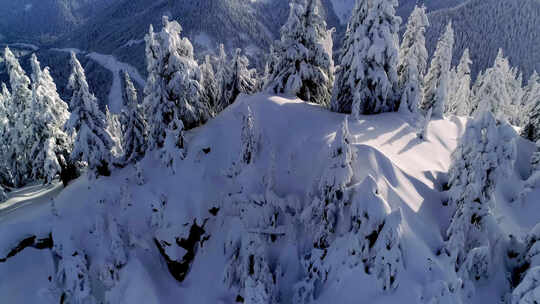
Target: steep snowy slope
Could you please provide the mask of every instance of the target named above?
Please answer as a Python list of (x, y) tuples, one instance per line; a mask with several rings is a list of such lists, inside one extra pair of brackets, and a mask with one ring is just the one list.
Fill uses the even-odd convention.
[[(230, 303), (250, 295), (247, 281), (241, 297), (236, 288), (229, 288), (221, 279), (232, 270), (255, 269), (253, 258), (248, 264), (231, 264), (227, 254), (233, 241), (241, 237), (256, 237), (262, 241), (257, 252), (266, 258), (273, 283), (282, 303), (292, 303), (293, 288), (303, 277), (302, 265), (312, 232), (304, 227), (302, 215), (317, 195), (317, 185), (329, 162), (329, 144), (333, 142), (345, 116), (291, 98), (257, 95), (241, 98), (216, 118), (187, 134), (188, 156), (174, 168), (174, 174), (149, 155), (141, 163), (145, 184), (139, 185), (135, 168), (131, 166), (115, 171), (111, 177), (89, 180), (83, 175), (46, 204), (47, 196), (7, 213), (0, 210), (0, 258), (9, 257), (4, 261), (0, 260), (0, 294), (7, 303), (58, 303), (61, 293), (55, 287), (58, 269), (67, 269), (65, 282), (80, 282), (73, 294), (83, 298), (91, 294), (101, 303)], [(401, 218), (398, 232), (404, 267), (397, 275), (398, 288), (392, 292), (383, 292), (375, 274), (366, 274), (363, 264), (353, 263), (348, 249), (352, 242), (348, 234), (339, 236), (324, 256), (328, 279), (316, 292), (317, 303), (355, 303), (368, 301), (374, 303), (457, 303), (456, 279), (450, 261), (440, 254), (451, 213), (443, 204), (447, 198), (443, 191), (451, 153), (468, 120), (455, 117), (430, 123), (427, 141), (420, 141), (404, 116), (394, 113), (363, 117), (349, 123), (352, 145), (356, 158), (353, 164), (353, 190), (359, 201), (379, 207), (395, 220)], [(522, 205), (529, 213), (527, 221), (521, 221), (519, 207), (507, 203), (513, 190), (502, 188), (497, 203), (499, 220), (519, 236), (540, 220), (540, 216), (528, 201)], [(252, 112), (258, 145), (251, 164), (239, 168), (235, 164), (241, 152), (242, 117), (248, 112), (248, 105)], [(480, 286), (470, 303), (497, 303), (507, 291), (504, 266), (495, 270), (492, 280)], [(257, 228), (259, 218), (268, 211), (265, 203), (272, 202), (286, 209), (279, 216), (279, 224), (272, 231)], [(518, 163), (525, 164), (532, 150), (532, 144), (520, 140)], [(521, 181), (520, 171), (508, 177), (507, 185), (516, 185)], [(263, 277), (264, 268), (253, 270)], [(13, 248), (29, 247), (18, 251)]]

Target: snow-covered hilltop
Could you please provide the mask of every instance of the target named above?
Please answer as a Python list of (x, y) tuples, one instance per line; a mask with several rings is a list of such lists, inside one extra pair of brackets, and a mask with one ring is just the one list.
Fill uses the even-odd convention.
[[(401, 33), (396, 0), (356, 0), (336, 57), (332, 30), (319, 0), (291, 0), (287, 19), (279, 36), (262, 59), (264, 70), (250, 64), (251, 47), (228, 54), (225, 45), (220, 45), (217, 53), (200, 56), (179, 22), (164, 14), (160, 24), (149, 25), (144, 36), (145, 80), (133, 67), (114, 56), (68, 49), (47, 50), (56, 54), (69, 54), (69, 63), (63, 70), (67, 91), (57, 88), (52, 69), (39, 61), (40, 49), (26, 48), (22, 54), (30, 56), (30, 74), (21, 66), (21, 53), (6, 47), (1, 58), (9, 80), (0, 86), (0, 298), (10, 303), (247, 303), (251, 304), (371, 303), (484, 303), (529, 304), (540, 302), (540, 263), (536, 241), (540, 240), (540, 214), (536, 203), (540, 190), (540, 76), (534, 71), (524, 87), (523, 76), (500, 48), (491, 66), (473, 80), (471, 51), (464, 49), (456, 66), (453, 62), (457, 39), (452, 22), (446, 23), (430, 59), (425, 36), (430, 24), (426, 7), (415, 6)], [(91, 85), (87, 76), (88, 62), (96, 62), (112, 72), (112, 87)]]
[[(338, 222), (331, 245), (325, 250), (312, 249), (313, 239), (320, 226), (311, 226), (320, 182), (332, 173), (330, 156), (343, 135), (341, 130), (345, 115), (331, 113), (298, 100), (261, 94), (242, 98), (215, 119), (185, 135), (191, 139), (186, 158), (174, 168), (175, 174), (152, 156), (145, 158), (137, 169), (132, 165), (97, 180), (79, 179), (45, 204), (35, 203), (5, 214), (0, 211), (2, 258), (21, 240), (31, 235), (44, 240), (51, 232), (54, 240), (53, 251), (27, 248), (0, 264), (0, 292), (9, 303), (56, 303), (59, 295), (49, 277), (57, 278), (58, 263), (74, 263), (65, 275), (66, 288), (81, 298), (91, 294), (100, 302), (119, 303), (168, 303), (177, 301), (191, 303), (232, 303), (235, 298), (267, 294), (279, 298), (281, 303), (289, 303), (315, 261), (325, 277), (312, 287), (317, 304), (339, 299), (344, 304), (367, 298), (374, 303), (456, 303), (462, 290), (452, 262), (445, 252), (446, 231), (455, 206), (449, 204), (445, 188), (451, 155), (466, 127), (467, 120), (455, 117), (430, 122), (426, 142), (417, 138), (416, 131), (402, 114), (394, 113), (360, 117), (360, 121), (348, 122), (351, 176), (344, 190), (351, 205), (334, 214)], [(508, 235), (523, 238), (539, 219), (533, 192), (523, 201), (511, 202), (523, 168), (516, 167), (506, 178), (497, 181), (498, 188), (492, 212), (500, 225), (499, 246), (511, 245)], [(398, 242), (401, 259), (393, 280), (394, 291), (384, 291), (385, 278), (363, 264), (360, 247), (364, 240), (354, 229), (353, 212), (360, 212), (358, 220), (374, 221), (374, 232), (379, 223), (393, 223), (393, 242)], [(506, 281), (507, 270), (494, 262), (489, 269), (489, 279), (482, 278), (475, 295), (464, 303), (496, 303), (510, 291)], [(241, 151), (242, 117), (249, 108), (252, 112), (254, 133), (258, 134), (252, 162), (242, 167), (233, 178), (229, 173)], [(375, 245), (367, 256), (374, 256), (372, 269), (377, 269), (378, 258), (386, 249), (377, 245), (387, 235), (364, 235)], [(516, 163), (526, 163), (532, 148), (530, 143), (519, 141), (518, 150), (526, 152), (519, 155)], [(140, 186), (138, 169), (146, 182)]]

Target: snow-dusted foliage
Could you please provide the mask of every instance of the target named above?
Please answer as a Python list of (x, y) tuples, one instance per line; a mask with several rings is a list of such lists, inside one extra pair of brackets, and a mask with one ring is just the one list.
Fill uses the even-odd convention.
[(233, 231), (225, 245), (225, 253), (228, 263), (224, 272), (223, 280), (225, 285), (237, 294), (236, 298), (237, 302), (256, 304), (268, 304), (279, 303), (277, 299), (278, 293), (276, 281), (278, 278), (269, 265), (265, 243), (257, 234), (248, 232), (240, 235), (234, 233), (238, 231)]
[[(449, 183), (450, 205), (456, 208), (447, 232), (448, 239), (447, 248), (458, 269), (465, 263), (471, 250), (484, 246), (489, 246), (494, 242), (492, 234), (496, 234), (498, 230), (491, 210), (494, 204), (494, 193), (498, 178), (509, 174), (516, 156), (515, 145), (515, 132), (511, 126), (504, 122), (496, 120), (490, 112), (483, 112), (477, 114), (474, 120), (469, 123), (465, 132), (452, 156), (452, 162), (449, 172), (450, 178)], [(476, 260), (478, 257), (469, 257)]]
[(426, 9), (424, 6), (420, 7), (416, 6), (409, 18), (400, 48), (399, 53), (400, 62), (398, 68), (399, 86), (401, 90), (401, 96), (399, 108), (399, 112), (412, 113), (417, 113), (422, 97), (423, 78), (427, 67), (428, 54), (425, 43), (425, 33), (426, 27), (430, 25), (426, 13)]
[(231, 167), (226, 175), (231, 178), (236, 176), (240, 174), (244, 167), (252, 165), (259, 149), (260, 137), (259, 131), (257, 130), (253, 113), (250, 107), (248, 106), (245, 113), (242, 113), (242, 127), (240, 139), (241, 143), (239, 154), (233, 162)]
[(448, 100), (445, 106), (445, 114), (452, 114), (460, 116), (468, 116), (471, 112), (471, 67), (472, 62), (469, 54), (469, 50), (465, 49), (458, 66), (456, 70), (452, 69), (452, 81), (448, 91)]
[(137, 184), (141, 186), (145, 184), (145, 178), (143, 170), (141, 166), (140, 162), (136, 162), (134, 166), (135, 168), (135, 173)]
[(540, 302), (540, 265), (530, 269), (525, 276), (520, 284), (514, 289), (512, 293), (511, 304), (534, 304)]
[(220, 53), (217, 59), (218, 68), (217, 79), (218, 77), (220, 91), (219, 92), (220, 101), (216, 108), (217, 113), (221, 111), (233, 103), (240, 94), (254, 94), (258, 88), (258, 83), (256, 70), (247, 68), (249, 67), (249, 61), (247, 57), (242, 54), (242, 49), (236, 49), (235, 53), (230, 64), (228, 61), (223, 46), (220, 46)]
[(205, 102), (208, 106), (211, 111), (215, 110), (219, 100), (220, 95), (219, 90), (219, 85), (216, 78), (216, 73), (215, 73), (211, 58), (208, 54), (207, 56), (206, 54), (204, 62), (200, 66), (202, 80), (201, 84), (204, 90), (204, 96)]
[(482, 75), (479, 76), (474, 85), (472, 102), (473, 106), (473, 112), (491, 111), (497, 119), (503, 119), (513, 124), (518, 123), (521, 107), (521, 85), (518, 80), (517, 69), (513, 69), (510, 65), (508, 61), (503, 55), (502, 49), (499, 52), (493, 66), (485, 71)]
[(148, 127), (145, 118), (145, 114), (142, 105), (138, 102), (137, 93), (132, 81), (128, 73), (124, 73), (124, 80), (125, 86), (124, 99), (126, 102), (125, 108), (122, 112), (122, 118), (123, 122), (122, 131), (122, 141), (123, 153), (122, 160), (123, 164), (126, 164), (138, 161), (145, 154), (148, 136), (147, 131)]
[(69, 80), (69, 85), (72, 92), (72, 96), (70, 101), (71, 113), (70, 117), (66, 125), (69, 134), (75, 137), (73, 149), (71, 156), (72, 161), (80, 161), (86, 164), (93, 175), (97, 176), (110, 174), (111, 158), (111, 151), (114, 145), (114, 141), (107, 130), (107, 120), (103, 112), (99, 110), (96, 97), (90, 91), (83, 68), (77, 58), (75, 53), (71, 53), (71, 59), (72, 71)]
[(523, 251), (520, 257), (521, 259), (521, 275), (519, 283), (512, 292), (511, 300), (511, 304), (532, 304), (540, 302), (540, 224), (538, 224), (526, 235)]
[(55, 294), (59, 294), (59, 299), (64, 299), (62, 302), (79, 304), (94, 303), (94, 299), (92, 295), (91, 281), (90, 279), (87, 259), (83, 251), (79, 250), (75, 250), (72, 252), (65, 250), (61, 250), (61, 252), (56, 252), (56, 255), (60, 257), (57, 268), (57, 272), (55, 276), (55, 284), (53, 292)]
[(401, 211), (397, 210), (389, 214), (379, 228), (375, 242), (370, 250), (371, 252), (370, 257), (368, 260), (368, 265), (371, 263), (372, 270), (381, 284), (382, 291), (390, 291), (396, 289), (399, 285), (400, 282), (398, 277), (399, 273), (403, 271), (403, 259), (400, 242), (400, 236), (399, 227), (401, 224), (402, 218)]
[(229, 104), (232, 104), (240, 94), (252, 94), (256, 92), (258, 84), (256, 77), (256, 70), (252, 70), (248, 69), (249, 65), (249, 61), (247, 57), (242, 54), (242, 49), (236, 49), (235, 54), (232, 61), (232, 87), (227, 90), (225, 97), (229, 100)]
[(34, 130), (32, 110), (32, 91), (30, 85), (30, 80), (20, 65), (17, 59), (10, 49), (6, 47), (4, 55), (5, 66), (9, 75), (11, 91), (11, 98), (9, 98), (7, 133), (4, 135), (7, 142), (4, 160), (9, 167), (9, 170), (12, 177), (12, 184), (16, 186), (21, 186), (29, 180), (32, 172), (32, 161), (30, 157), (30, 152), (35, 142), (33, 134)]
[(10, 116), (11, 104), (11, 94), (4, 83), (1, 83), (0, 92), (0, 185), (2, 184), (7, 185), (12, 184), (11, 168), (11, 164), (8, 160), (10, 146), (10, 142), (9, 131), (10, 123), (9, 119), (11, 115)]
[(524, 126), (521, 132), (521, 135), (530, 140), (536, 143), (540, 138), (540, 78), (536, 72), (535, 72), (529, 80), (524, 92), (523, 103), (524, 101), (524, 110), (526, 117), (523, 122), (524, 122)]
[(7, 195), (5, 190), (0, 184), (0, 202), (2, 202), (6, 200), (7, 199)]
[(119, 114), (111, 113), (107, 104), (105, 108), (106, 130), (109, 134), (114, 143), (112, 150), (111, 148), (112, 155), (115, 159), (120, 157), (123, 153), (123, 144), (122, 146), (123, 138), (122, 127), (121, 118), (122, 118)]
[(146, 54), (148, 77), (144, 91), (145, 98), (144, 103), (149, 125), (149, 144), (151, 149), (174, 149), (162, 152), (166, 162), (170, 162), (170, 154), (179, 154), (179, 148), (183, 148), (182, 130), (194, 128), (205, 122), (210, 116), (209, 108), (205, 101), (203, 88), (201, 84), (202, 78), (200, 69), (194, 58), (193, 47), (189, 40), (181, 37), (182, 27), (175, 21), (169, 21), (168, 17), (163, 17), (163, 28), (161, 32), (155, 33), (152, 26), (145, 37), (146, 47)]
[(356, 117), (361, 114), (369, 114), (396, 111), (399, 105), (399, 91), (397, 71), (399, 62), (398, 53), (398, 31), (401, 19), (395, 15), (395, 10), (398, 4), (398, 0), (367, 0), (357, 2), (349, 22), (342, 49), (340, 61), (340, 67), (337, 71), (331, 106), (333, 111), (344, 113), (351, 113)]
[(329, 165), (325, 170), (319, 184), (319, 190), (321, 197), (314, 199), (311, 211), (314, 222), (312, 224), (314, 229), (317, 229), (319, 234), (316, 238), (316, 246), (323, 249), (328, 247), (332, 241), (333, 235), (336, 231), (336, 226), (340, 210), (346, 205), (350, 203), (350, 193), (346, 190), (352, 183), (353, 174), (352, 163), (356, 160), (351, 141), (351, 136), (349, 132), (348, 121), (347, 116), (337, 132), (334, 140), (330, 149), (330, 160)]
[(219, 113), (229, 105), (229, 101), (226, 95), (227, 87), (231, 87), (232, 75), (232, 71), (228, 57), (225, 51), (224, 45), (220, 44), (219, 48), (219, 52), (217, 56), (216, 61), (215, 75), (217, 91), (216, 96), (216, 103), (213, 108), (215, 113)]
[(296, 96), (302, 100), (327, 106), (330, 102), (334, 80), (334, 65), (332, 57), (332, 30), (327, 29), (326, 23), (320, 14), (320, 0), (295, 0), (290, 3), (289, 18), (281, 30), (281, 38), (274, 46), (275, 59), (272, 66), (272, 73), (269, 77), (265, 86), (267, 91), (279, 94), (287, 94)]
[(454, 40), (454, 33), (451, 22), (448, 24), (444, 33), (439, 40), (428, 71), (424, 81), (424, 98), (421, 105), (421, 109), (426, 113), (431, 107), (433, 110), (432, 114), (434, 118), (442, 118), (445, 109), (445, 105), (448, 101), (448, 94), (450, 78), (450, 73)]
[(417, 122), (416, 128), (417, 130), (417, 137), (422, 140), (428, 140), (428, 137), (429, 125), (431, 121), (432, 113), (433, 109), (429, 109), (425, 116), (426, 117), (422, 116)]
[(41, 69), (40, 64), (35, 54), (31, 55), (32, 75), (32, 102), (33, 124), (35, 128), (33, 136), (35, 140), (30, 155), (33, 162), (32, 167), (33, 178), (38, 179), (44, 179), (48, 184), (62, 171), (62, 166), (65, 162), (64, 157), (70, 154), (72, 146), (72, 140), (63, 129), (69, 117), (68, 106), (60, 97), (55, 84), (51, 76), (48, 68)]

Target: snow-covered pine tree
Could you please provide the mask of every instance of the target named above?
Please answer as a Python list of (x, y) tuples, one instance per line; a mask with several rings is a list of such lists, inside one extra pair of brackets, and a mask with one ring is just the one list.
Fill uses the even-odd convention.
[(352, 113), (356, 118), (360, 115), (396, 111), (399, 105), (399, 90), (397, 70), (399, 62), (398, 53), (398, 31), (401, 19), (395, 15), (395, 10), (398, 4), (398, 0), (358, 0), (352, 13), (345, 36), (340, 59), (340, 67), (336, 73), (336, 82), (334, 88), (331, 107), (333, 111), (344, 113)]
[(256, 128), (255, 121), (251, 108), (248, 106), (245, 113), (242, 113), (242, 127), (240, 139), (241, 141), (241, 146), (238, 157), (233, 162), (231, 167), (226, 174), (230, 178), (238, 176), (246, 166), (250, 165), (253, 163), (259, 148), (260, 134)]
[(124, 166), (129, 163), (136, 162), (145, 154), (147, 142), (147, 126), (142, 105), (138, 102), (137, 92), (128, 73), (124, 73), (124, 99), (126, 104), (122, 112), (123, 122), (123, 142), (122, 140), (123, 152), (122, 162)]
[(294, 95), (305, 101), (319, 104), (327, 107), (330, 102), (334, 80), (334, 65), (332, 57), (332, 35), (333, 29), (327, 30), (326, 23), (319, 12), (320, 6), (320, 0), (293, 0), (290, 4), (290, 13), (287, 21), (281, 30), (281, 38), (274, 47), (274, 52), (276, 59), (273, 65), (273, 71), (266, 84), (266, 90), (273, 93)]
[(412, 113), (417, 113), (422, 97), (423, 78), (427, 67), (428, 54), (425, 43), (425, 32), (426, 28), (429, 24), (425, 6), (420, 7), (416, 6), (410, 16), (407, 25), (399, 52), (400, 63), (398, 69), (399, 84), (401, 91), (401, 96), (399, 108), (399, 112)]
[(350, 204), (350, 193), (346, 190), (351, 184), (353, 176), (353, 172), (352, 165), (355, 159), (355, 153), (353, 150), (347, 116), (338, 130), (330, 149), (330, 160), (329, 165), (325, 170), (319, 184), (319, 190), (321, 197), (314, 200), (312, 206), (305, 210), (310, 212), (311, 224), (313, 229), (318, 230), (315, 240), (315, 247), (323, 249), (328, 247), (332, 241), (335, 232), (339, 214), (345, 205)]
[(214, 111), (216, 114), (222, 111), (228, 104), (225, 92), (230, 85), (232, 78), (232, 72), (230, 64), (223, 44), (220, 44), (219, 48), (219, 52), (216, 61), (216, 66), (215, 75), (217, 86), (217, 98), (216, 104), (214, 107)]
[(263, 88), (267, 86), (272, 79), (272, 75), (274, 72), (274, 68), (276, 64), (278, 59), (273, 45), (271, 45), (268, 53), (266, 56), (264, 72), (261, 79), (260, 84), (261, 88)]
[(453, 82), (448, 91), (448, 101), (445, 107), (445, 113), (461, 116), (468, 116), (471, 112), (471, 100), (470, 102), (471, 94), (471, 67), (472, 62), (469, 53), (469, 49), (465, 49), (455, 72)]
[(110, 135), (114, 143), (112, 150), (111, 148), (112, 155), (115, 160), (123, 155), (123, 144), (122, 146), (123, 138), (121, 118), (121, 115), (111, 113), (108, 105), (106, 105), (105, 108), (106, 130)]
[(111, 150), (114, 146), (114, 142), (107, 130), (107, 121), (105, 115), (99, 110), (96, 97), (90, 91), (83, 68), (74, 53), (72, 51), (71, 58), (72, 71), (69, 80), (69, 86), (72, 91), (72, 96), (70, 102), (71, 114), (66, 126), (69, 134), (75, 135), (74, 146), (70, 157), (74, 161), (80, 161), (86, 163), (88, 167), (94, 176), (102, 175), (106, 176), (110, 175), (111, 157), (112, 159)]
[(497, 119), (503, 119), (512, 123), (516, 114), (515, 111), (519, 111), (519, 107), (515, 107), (520, 94), (517, 90), (517, 71), (511, 67), (508, 61), (503, 54), (502, 49), (500, 49), (496, 58), (493, 66), (485, 71), (482, 75), (478, 77), (474, 85), (472, 103), (474, 107), (473, 113), (487, 111), (491, 111)]
[(527, 117), (524, 119), (525, 123), (521, 133), (522, 136), (534, 142), (540, 141), (540, 78), (536, 72), (530, 78), (525, 91), (523, 99), (524, 107)]
[(55, 278), (55, 281), (57, 293), (60, 293), (60, 298), (64, 299), (62, 302), (80, 304), (89, 303), (93, 303), (93, 300), (91, 284), (91, 279), (89, 274), (88, 263), (86, 256), (82, 251), (78, 250), (73, 252), (69, 252), (66, 250), (62, 250), (62, 252), (57, 254), (60, 258), (58, 262), (57, 271)]
[(231, 87), (225, 92), (225, 96), (228, 100), (228, 104), (232, 104), (240, 94), (252, 94), (256, 92), (258, 86), (256, 77), (257, 77), (255, 70), (248, 70), (249, 62), (247, 57), (242, 54), (242, 49), (236, 49), (235, 54), (233, 58), (232, 65), (232, 78)]
[(65, 161), (64, 156), (69, 155), (72, 148), (72, 138), (67, 135), (64, 129), (65, 125), (69, 118), (68, 105), (60, 98), (55, 84), (51, 76), (48, 68), (41, 69), (37, 56), (34, 53), (31, 57), (32, 73), (32, 93), (33, 123), (35, 127), (34, 134), (35, 141), (30, 154), (33, 164), (33, 178), (38, 179), (44, 179), (46, 183), (50, 183), (62, 170), (62, 165)]
[[(144, 91), (145, 98), (144, 103), (148, 115), (149, 133), (149, 147), (154, 150), (167, 149), (174, 149), (165, 153), (161, 153), (164, 157), (180, 153), (179, 148), (183, 148), (183, 138), (181, 138), (184, 129), (190, 129), (198, 126), (205, 122), (210, 116), (210, 111), (204, 99), (204, 92), (201, 84), (202, 78), (200, 69), (194, 58), (193, 47), (187, 38), (181, 38), (182, 27), (175, 21), (169, 21), (168, 17), (163, 16), (163, 28), (161, 32), (155, 33), (152, 26), (145, 37), (146, 45), (146, 54), (148, 77)], [(168, 158), (165, 162), (170, 163)]]
[(496, 231), (496, 223), (491, 211), (493, 204), (495, 190), (499, 177), (508, 175), (516, 158), (515, 143), (516, 134), (512, 127), (503, 121), (497, 121), (491, 112), (486, 111), (477, 113), (473, 121), (469, 123), (465, 132), (452, 156), (452, 162), (449, 171), (449, 186), (450, 206), (456, 209), (447, 232), (448, 239), (446, 247), (450, 255), (455, 262), (456, 269), (460, 268), (467, 258), (469, 252), (475, 248), (492, 244), (494, 240), (490, 239), (490, 233)]
[(427, 74), (424, 80), (424, 98), (421, 104), (421, 108), (425, 113), (431, 108), (433, 108), (432, 115), (435, 118), (442, 118), (446, 104), (448, 100), (448, 93), (450, 77), (450, 71), (453, 51), (454, 39), (454, 33), (451, 22), (448, 24), (444, 33), (439, 40)]
[(516, 288), (512, 291), (511, 304), (532, 304), (540, 302), (540, 294), (538, 293), (540, 290), (540, 224), (537, 224), (528, 234), (525, 240), (525, 244), (524, 252), (520, 255), (521, 263), (520, 267), (527, 266), (521, 269), (522, 275), (519, 279), (520, 281)]
[(208, 105), (209, 109), (212, 109), (212, 111), (216, 108), (218, 101), (219, 94), (218, 93), (218, 85), (212, 62), (210, 55), (205, 55), (205, 61), (200, 66), (202, 77), (202, 85), (204, 89), (204, 97), (205, 101)]
[(1, 184), (0, 186), (0, 202), (2, 202), (6, 200), (7, 199), (7, 195), (5, 190)]
[(13, 180), (11, 174), (11, 165), (8, 161), (9, 152), (10, 148), (9, 142), (10, 138), (9, 139), (10, 114), (9, 109), (10, 111), (11, 94), (4, 83), (1, 83), (0, 89), (0, 185), (12, 185)]
[(368, 259), (368, 264), (371, 263), (373, 268), (375, 274), (379, 280), (383, 291), (389, 292), (396, 289), (399, 285), (399, 275), (403, 270), (403, 259), (401, 246), (399, 229), (402, 219), (401, 210), (396, 210), (386, 216), (379, 231), (375, 242), (371, 250), (372, 252), (370, 258), (371, 262)]
[(256, 304), (273, 304), (278, 303), (276, 285), (279, 278), (271, 268), (267, 256), (266, 247), (264, 243), (257, 234), (245, 232), (242, 234), (235, 234), (239, 231), (232, 231), (225, 246), (225, 252), (228, 262), (224, 273), (223, 280), (226, 286), (237, 293), (236, 302), (240, 302)]
[(34, 132), (31, 101), (32, 103), (32, 92), (30, 86), (30, 80), (20, 65), (17, 59), (8, 47), (6, 47), (4, 55), (5, 64), (9, 75), (11, 90), (11, 96), (8, 111), (9, 115), (8, 132), (7, 136), (8, 144), (7, 151), (5, 158), (6, 163), (9, 164), (14, 186), (19, 187), (23, 185), (29, 180), (32, 172), (32, 161), (29, 154), (34, 143), (33, 130)]

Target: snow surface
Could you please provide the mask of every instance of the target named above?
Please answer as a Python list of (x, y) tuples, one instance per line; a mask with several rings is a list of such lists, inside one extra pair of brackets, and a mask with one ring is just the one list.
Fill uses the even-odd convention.
[[(328, 161), (329, 146), (345, 116), (295, 99), (260, 94), (253, 96), (243, 96), (208, 124), (186, 133), (188, 155), (185, 160), (178, 162), (175, 176), (152, 155), (148, 155), (141, 164), (146, 184), (137, 186), (134, 166), (113, 172), (113, 176), (90, 180), (84, 175), (61, 191), (57, 186), (45, 189), (30, 188), (12, 196), (6, 203), (16, 207), (20, 196), (30, 195), (32, 204), (6, 214), (0, 211), (0, 254), (4, 253), (23, 237), (29, 235), (45, 235), (52, 230), (54, 241), (72, 242), (91, 257), (100, 257), (101, 249), (89, 241), (88, 231), (112, 201), (130, 202), (122, 218), (138, 237), (134, 248), (130, 248), (128, 263), (122, 268), (116, 288), (103, 291), (102, 297), (112, 303), (234, 303), (235, 295), (223, 285), (221, 278), (226, 262), (223, 251), (225, 241), (238, 220), (229, 210), (225, 197), (242, 189), (247, 193), (261, 192), (261, 181), (275, 158), (275, 193), (282, 197), (295, 197), (304, 206), (310, 191), (316, 187)], [(360, 116), (360, 121), (350, 121), (349, 126), (357, 156), (353, 168), (356, 180), (372, 178), (381, 195), (392, 210), (400, 209), (403, 217), (400, 233), (405, 269), (396, 292), (383, 293), (378, 286), (376, 278), (365, 273), (363, 267), (350, 268), (338, 259), (333, 262), (334, 273), (323, 288), (316, 303), (380, 303), (439, 303), (430, 301), (444, 283), (455, 279), (451, 262), (435, 254), (443, 245), (444, 237), (451, 215), (442, 205), (447, 196), (442, 191), (450, 161), (450, 156), (466, 126), (467, 119), (458, 117), (432, 121), (425, 141), (419, 140), (407, 117), (397, 113), (386, 113), (381, 115)], [(162, 220), (172, 229), (197, 220), (208, 219), (205, 230), (211, 237), (199, 250), (186, 280), (179, 284), (168, 272), (167, 267), (154, 245), (146, 224), (154, 204), (164, 198), (168, 201)], [(45, 295), (49, 284), (47, 277), (54, 272), (53, 258), (48, 250), (27, 249), (0, 266), (0, 293), (4, 303), (58, 303), (58, 299)], [(538, 209), (530, 197), (518, 206), (509, 202), (508, 188), (513, 189), (520, 183), (527, 159), (532, 151), (532, 143), (520, 141), (519, 168), (498, 192), (497, 215), (502, 224), (521, 236), (540, 219)], [(240, 144), (241, 116), (249, 106), (253, 113), (255, 124), (261, 135), (259, 154), (237, 181), (227, 178), (224, 173), (238, 157)], [(284, 287), (283, 303), (291, 303), (291, 287), (298, 281), (298, 245), (291, 236), (274, 258), (281, 263), (284, 274), (279, 283)], [(507, 291), (504, 271), (501, 267), (487, 285), (480, 287), (469, 303), (498, 303)], [(51, 215), (51, 196), (60, 215), (57, 219)], [(208, 211), (213, 207), (221, 208), (217, 216), (212, 216)], [(288, 227), (284, 233), (293, 233), (295, 227)]]

